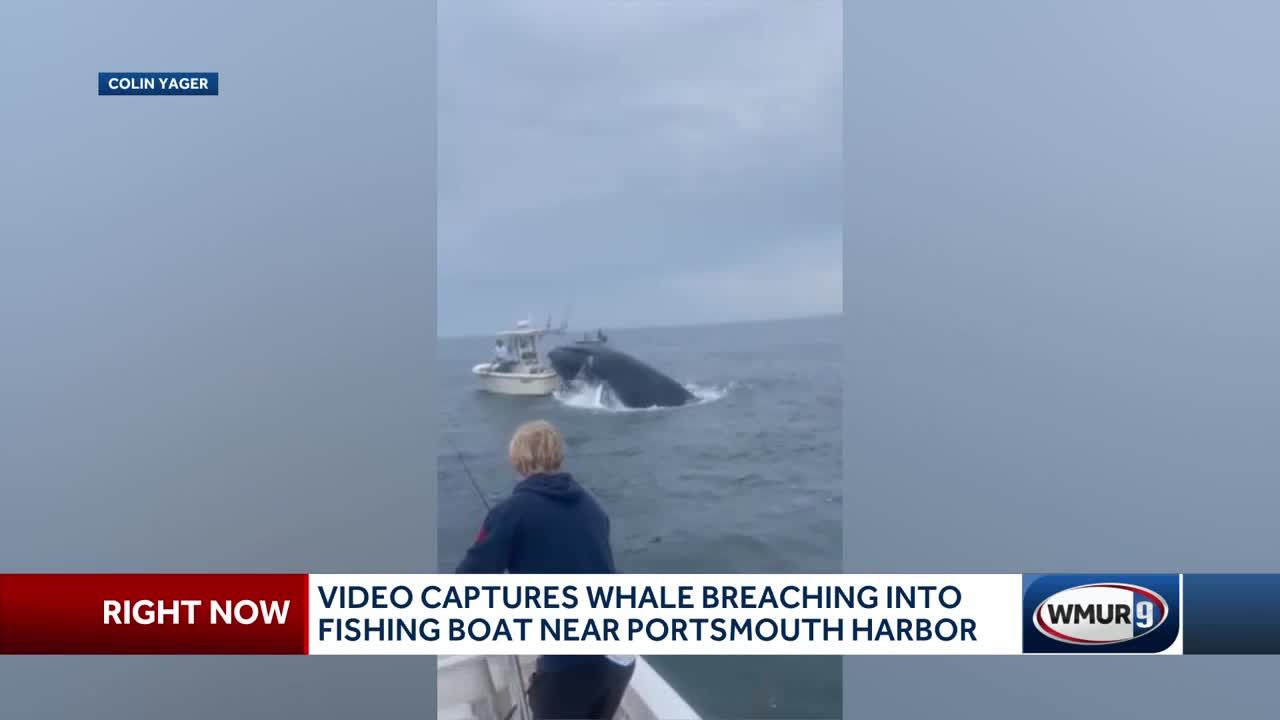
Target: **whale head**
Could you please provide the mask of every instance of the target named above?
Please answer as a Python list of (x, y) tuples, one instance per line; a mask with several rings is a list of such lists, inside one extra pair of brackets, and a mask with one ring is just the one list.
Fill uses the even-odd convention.
[(591, 353), (586, 349), (569, 345), (557, 347), (548, 352), (548, 358), (553, 368), (560, 377), (567, 382), (579, 376), (584, 367), (590, 366)]

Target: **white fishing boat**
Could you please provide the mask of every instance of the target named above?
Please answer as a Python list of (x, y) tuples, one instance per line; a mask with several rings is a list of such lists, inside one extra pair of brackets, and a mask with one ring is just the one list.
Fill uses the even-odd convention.
[[(466, 655), (438, 656), (437, 685), (437, 720), (530, 720), (532, 715), (524, 695), (524, 687), (533, 673), (535, 660), (534, 656), (520, 656), (517, 670), (517, 658), (510, 656)], [(642, 657), (637, 657), (635, 671), (614, 720), (699, 720), (699, 716), (687, 703)]]
[(558, 375), (541, 357), (537, 344), (539, 338), (552, 330), (531, 327), (528, 321), (520, 321), (513, 330), (503, 331), (497, 334), (494, 360), (473, 366), (472, 372), (478, 379), (482, 389), (495, 394), (525, 396), (543, 396), (552, 394), (559, 385)]

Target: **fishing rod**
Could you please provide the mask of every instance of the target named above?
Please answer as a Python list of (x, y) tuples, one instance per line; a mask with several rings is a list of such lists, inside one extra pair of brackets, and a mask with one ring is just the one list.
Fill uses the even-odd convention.
[(458, 459), (471, 485), (487, 511), (493, 510), (491, 505), (481, 489), (464, 458), (463, 454), (456, 444), (446, 436), (446, 439), (453, 448)]
[[(461, 449), (449, 438), (445, 435), (447, 441), (454, 450), (457, 458), (481, 502), (487, 511), (491, 511), (492, 507), (479, 485), (466, 462)], [(527, 701), (530, 689), (526, 684), (519, 656), (512, 656), (516, 669), (520, 691)], [(520, 700), (521, 695), (517, 695), (517, 701), (503, 717), (503, 720), (510, 720), (516, 711), (520, 708), (522, 719), (525, 713)]]

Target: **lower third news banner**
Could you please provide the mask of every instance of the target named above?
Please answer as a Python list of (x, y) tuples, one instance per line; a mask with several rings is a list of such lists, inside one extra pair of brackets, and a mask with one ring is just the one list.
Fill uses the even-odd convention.
[(524, 655), (593, 654), (740, 655), (1280, 654), (1280, 575), (1033, 575), (999, 574), (905, 575), (546, 575), (0, 574), (0, 654), (101, 654)]

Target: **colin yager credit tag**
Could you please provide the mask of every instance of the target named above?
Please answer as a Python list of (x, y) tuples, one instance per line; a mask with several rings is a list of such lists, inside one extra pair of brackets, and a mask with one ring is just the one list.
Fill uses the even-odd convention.
[(218, 73), (123, 73), (102, 72), (98, 74), (98, 95), (218, 95)]

